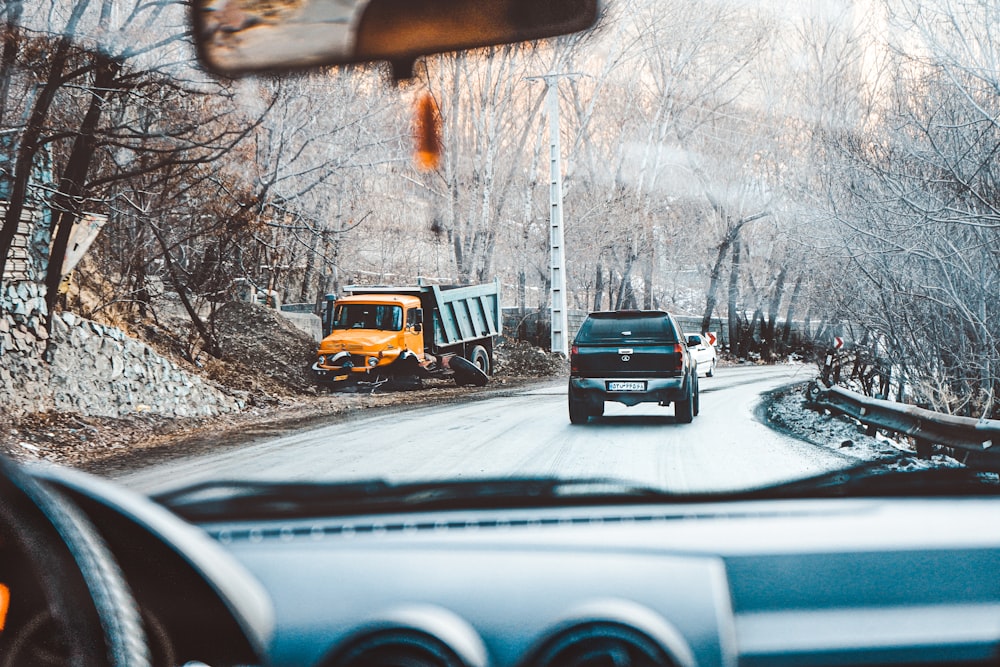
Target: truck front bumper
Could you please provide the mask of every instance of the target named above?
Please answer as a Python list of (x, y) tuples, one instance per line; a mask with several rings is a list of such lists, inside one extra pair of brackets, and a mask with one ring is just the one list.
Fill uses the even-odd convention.
[(409, 376), (421, 377), (427, 374), (420, 365), (419, 360), (412, 352), (405, 351), (401, 355), (394, 357), (379, 358), (379, 363), (375, 365), (353, 366), (350, 355), (337, 358), (350, 365), (321, 365), (316, 361), (311, 368), (314, 379), (319, 383), (332, 385), (343, 384), (348, 384), (371, 381), (386, 377)]
[(324, 383), (333, 383), (344, 382), (349, 380), (353, 369), (349, 368), (327, 368), (321, 367), (318, 363), (314, 363), (311, 368), (313, 377), (317, 382)]

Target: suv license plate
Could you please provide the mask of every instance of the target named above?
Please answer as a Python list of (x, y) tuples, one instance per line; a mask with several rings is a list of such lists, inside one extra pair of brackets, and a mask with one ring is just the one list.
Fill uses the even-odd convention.
[(646, 390), (646, 382), (642, 381), (614, 381), (607, 383), (607, 390), (614, 392), (641, 392)]

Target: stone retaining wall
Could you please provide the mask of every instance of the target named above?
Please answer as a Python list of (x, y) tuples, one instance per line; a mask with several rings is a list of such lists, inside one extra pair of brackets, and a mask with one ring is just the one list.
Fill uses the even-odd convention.
[(0, 412), (17, 415), (36, 410), (36, 406), (45, 406), (38, 409), (51, 409), (51, 405), (46, 403), (45, 397), (49, 392), (50, 372), (41, 359), (48, 337), (44, 324), (47, 314), (43, 287), (33, 282), (22, 282), (4, 286), (0, 291)]
[(136, 412), (147, 412), (169, 416), (208, 416), (237, 411), (245, 407), (243, 401), (208, 384), (120, 330), (80, 318), (69, 312), (57, 314), (52, 323), (50, 337), (44, 325), (46, 319), (44, 288), (33, 283), (21, 283), (0, 291), (0, 412), (16, 416), (31, 412), (70, 411), (85, 415), (119, 417)]

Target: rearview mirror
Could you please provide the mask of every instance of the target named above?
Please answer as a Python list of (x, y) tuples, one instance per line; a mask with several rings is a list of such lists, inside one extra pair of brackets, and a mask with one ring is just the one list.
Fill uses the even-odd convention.
[(210, 70), (229, 77), (248, 73), (389, 60), (397, 78), (410, 77), (414, 60), (423, 55), (540, 39), (588, 29), (597, 20), (598, 0), (192, 0), (194, 30), (200, 61)]

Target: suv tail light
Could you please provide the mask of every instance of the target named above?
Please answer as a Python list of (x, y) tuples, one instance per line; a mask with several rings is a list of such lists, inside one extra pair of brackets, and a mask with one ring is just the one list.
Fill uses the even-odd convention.
[(679, 357), (677, 366), (678, 370), (683, 372), (687, 365), (687, 359), (684, 354), (685, 346), (682, 342), (679, 342), (674, 345), (674, 352)]

